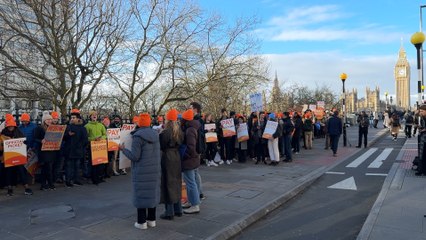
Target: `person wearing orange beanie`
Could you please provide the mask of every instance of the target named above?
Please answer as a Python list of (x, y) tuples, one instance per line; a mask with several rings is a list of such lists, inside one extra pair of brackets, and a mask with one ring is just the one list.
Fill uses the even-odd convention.
[[(32, 190), (27, 186), (31, 181), (28, 176), (27, 172), (24, 165), (15, 165), (13, 166), (6, 167), (2, 169), (2, 174), (4, 174), (5, 185), (7, 188), (7, 195), (12, 197), (13, 193), (13, 187), (16, 183), (16, 179), (20, 179), (21, 183), (25, 186), (25, 195), (31, 195), (33, 194)], [(0, 143), (0, 164), (4, 165), (3, 145), (3, 141), (5, 140), (19, 138), (24, 138), (24, 135), (17, 127), (16, 121), (12, 118), (9, 117), (4, 123), (5, 127), (1, 132)]]
[(26, 139), (27, 150), (34, 150), (32, 149), (34, 146), (34, 132), (36, 127), (37, 127), (34, 123), (30, 122), (30, 115), (26, 113), (22, 113), (20, 120), (21, 120), (21, 123), (18, 128), (19, 128), (20, 131), (25, 135)]
[(156, 226), (156, 208), (160, 201), (161, 187), (161, 158), (160, 141), (158, 132), (154, 130), (150, 127), (151, 121), (150, 115), (146, 113), (142, 113), (139, 117), (139, 124), (140, 128), (135, 131), (132, 136), (132, 140), (131, 149), (126, 149), (124, 143), (120, 144), (120, 149), (125, 156), (131, 161), (131, 168), (133, 195), (132, 198), (134, 207), (137, 208), (137, 222), (134, 223), (134, 227), (141, 229), (145, 229)]
[(151, 123), (151, 116), (147, 113), (141, 113), (139, 116), (138, 122), (138, 126), (141, 127), (150, 127)]
[(182, 119), (189, 121), (192, 121), (194, 118), (194, 113), (192, 109), (190, 109), (186, 110), (186, 111), (182, 113)]
[(166, 116), (166, 120), (171, 121), (177, 121), (179, 112), (175, 109), (172, 109), (167, 112), (165, 118)]
[(59, 113), (55, 111), (52, 111), (50, 115), (52, 116), (52, 124), (54, 125), (59, 124)]
[(182, 216), (181, 195), (181, 184), (182, 180), (181, 163), (181, 158), (179, 154), (179, 147), (183, 142), (184, 136), (179, 124), (177, 121), (178, 112), (176, 109), (172, 109), (167, 112), (165, 117), (167, 121), (166, 122), (163, 129), (160, 134), (160, 144), (162, 152), (161, 164), (162, 172), (161, 197), (162, 201), (165, 205), (165, 212), (159, 216), (160, 218), (168, 220), (173, 220), (174, 216)]

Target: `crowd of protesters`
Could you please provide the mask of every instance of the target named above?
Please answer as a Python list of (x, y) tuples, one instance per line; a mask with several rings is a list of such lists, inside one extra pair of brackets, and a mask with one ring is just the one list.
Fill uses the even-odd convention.
[[(175, 109), (169, 110), (165, 115), (154, 118), (148, 114), (144, 113), (134, 117), (132, 122), (138, 126), (132, 133), (132, 147), (120, 144), (119, 149), (131, 162), (131, 177), (133, 189), (133, 204), (137, 210), (137, 220), (134, 225), (138, 230), (156, 226), (156, 208), (159, 203), (165, 204), (165, 211), (159, 218), (171, 220), (184, 214), (195, 214), (201, 211), (200, 205), (203, 198), (202, 181), (198, 169), (201, 164), (214, 167), (224, 164), (230, 165), (236, 162), (243, 163), (251, 161), (255, 164), (262, 164), (276, 166), (281, 162), (293, 162), (293, 155), (299, 154), (302, 147), (308, 151), (313, 148), (312, 141), (316, 138), (326, 137), (325, 149), (331, 149), (333, 157), (337, 156), (339, 138), (342, 133), (343, 122), (338, 111), (325, 112), (325, 116), (315, 117), (312, 111), (271, 113), (263, 112), (254, 112), (247, 116), (224, 108), (216, 119), (213, 114), (201, 114), (201, 105), (193, 101), (187, 109), (180, 113)], [(126, 174), (125, 170), (117, 170), (117, 151), (108, 152), (108, 164), (91, 165), (90, 142), (106, 139), (107, 128), (121, 128), (123, 119), (117, 115), (111, 117), (112, 121), (108, 118), (99, 119), (98, 112), (89, 111), (89, 121), (85, 123), (82, 118), (78, 109), (73, 109), (63, 137), (61, 149), (56, 151), (43, 151), (41, 147), (44, 142), (47, 128), (53, 124), (59, 124), (59, 115), (55, 112), (44, 112), (40, 127), (31, 123), (29, 115), (25, 113), (20, 116), (20, 123), (19, 127), (13, 117), (8, 114), (2, 126), (0, 141), (15, 138), (26, 137), (28, 156), (37, 155), (40, 172), (38, 180), (42, 191), (55, 190), (55, 184), (63, 184), (69, 188), (87, 183), (98, 185), (110, 177)], [(6, 167), (2, 164), (0, 168), (0, 186), (7, 189), (7, 195), (13, 195), (13, 186), (23, 183), (26, 195), (34, 194), (31, 189), (32, 177), (22, 165)], [(239, 142), (237, 136), (225, 136), (221, 121), (231, 118), (237, 130), (243, 123), (247, 124), (249, 139)], [(268, 121), (278, 122), (277, 127), (271, 138), (265, 138), (263, 134)], [(366, 123), (367, 115), (363, 113), (357, 118), (360, 131), (360, 146)], [(206, 142), (205, 136), (208, 131), (216, 132), (218, 138), (218, 142)], [(182, 203), (182, 179), (186, 185), (187, 202)], [(424, 122), (426, 107), (420, 107), (419, 120)], [(418, 131), (424, 137), (424, 126), (418, 123)], [(204, 124), (215, 124), (216, 128), (207, 130)], [(2, 163), (4, 155), (2, 146), (0, 151)], [(396, 120), (392, 119), (388, 124), (394, 124)], [(423, 174), (424, 163), (419, 170)], [(366, 147), (366, 133), (364, 143)]]

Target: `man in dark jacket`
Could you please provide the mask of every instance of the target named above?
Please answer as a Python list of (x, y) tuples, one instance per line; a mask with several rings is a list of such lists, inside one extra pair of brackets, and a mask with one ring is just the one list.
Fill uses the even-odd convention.
[(292, 161), (291, 142), (292, 135), (294, 130), (294, 126), (292, 122), (291, 121), (289, 112), (284, 112), (283, 115), (283, 133), (282, 137), (283, 141), (283, 152), (285, 157), (284, 161), (286, 162), (290, 162)]
[(333, 152), (333, 156), (336, 157), (337, 155), (336, 156), (338, 146), (339, 138), (342, 132), (342, 122), (340, 118), (338, 116), (338, 111), (333, 112), (333, 116), (329, 118), (327, 126), (328, 127), (327, 130), (328, 133), (330, 138), (331, 148)]
[(189, 214), (200, 213), (200, 190), (197, 185), (196, 180), (196, 170), (200, 165), (200, 155), (197, 153), (196, 148), (198, 133), (198, 129), (202, 126), (198, 120), (194, 120), (194, 113), (192, 109), (189, 109), (182, 114), (182, 121), (181, 121), (185, 135), (186, 150), (182, 159), (182, 165), (183, 177), (186, 184), (188, 200), (191, 205), (192, 206), (184, 210), (184, 213)]
[(419, 162), (417, 171), (414, 175), (419, 176), (426, 175), (426, 104), (424, 104), (419, 107), (419, 113), (420, 119), (418, 128), (419, 132), (419, 136), (418, 140), (419, 144)]
[(359, 129), (358, 146), (357, 144), (356, 148), (361, 148), (362, 146), (362, 138), (364, 138), (364, 146), (366, 149), (367, 145), (367, 137), (369, 125), (369, 120), (368, 116), (365, 111), (362, 111), (360, 115), (358, 116), (357, 121), (359, 125)]
[(294, 122), (294, 131), (292, 139), (293, 151), (295, 154), (299, 154), (300, 150), (300, 143), (301, 139), (302, 129), (303, 124), (301, 116), (296, 112), (294, 112), (293, 120)]
[(65, 178), (67, 187), (72, 187), (75, 185), (81, 185), (79, 173), (80, 166), (83, 161), (85, 154), (85, 148), (87, 147), (88, 141), (87, 130), (83, 125), (83, 121), (81, 120), (79, 110), (73, 109), (70, 116), (70, 123), (67, 128), (64, 134), (64, 146), (63, 152), (65, 159)]

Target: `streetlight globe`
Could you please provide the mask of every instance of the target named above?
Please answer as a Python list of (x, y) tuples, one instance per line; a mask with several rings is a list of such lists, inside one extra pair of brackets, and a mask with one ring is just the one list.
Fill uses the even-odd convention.
[(422, 45), (425, 40), (425, 34), (424, 36), (423, 32), (417, 32), (412, 35), (410, 40), (412, 44), (416, 46), (417, 45)]
[(388, 92), (387, 92), (384, 93), (386, 97), (388, 94)]
[(424, 92), (425, 87), (423, 84), (421, 87), (422, 92), (423, 90)]
[(347, 74), (346, 73), (342, 73), (341, 75), (340, 73), (340, 78), (343, 82), (344, 81), (347, 79)]

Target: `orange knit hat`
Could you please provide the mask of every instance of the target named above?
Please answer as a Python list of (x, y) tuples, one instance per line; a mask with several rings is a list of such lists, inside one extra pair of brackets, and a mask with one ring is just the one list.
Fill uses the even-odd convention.
[(151, 118), (149, 114), (147, 113), (142, 113), (139, 115), (139, 119), (138, 123), (139, 127), (149, 127), (151, 124)]
[(20, 117), (21, 121), (30, 121), (30, 115), (27, 113), (22, 113), (21, 118)]
[(6, 114), (5, 115), (5, 120), (8, 120), (13, 119), (13, 115), (8, 113)]
[(133, 125), (134, 124), (138, 124), (139, 120), (139, 116), (134, 116), (132, 120)]
[(55, 119), (59, 119), (59, 116), (58, 112), (54, 111), (52, 111), (51, 114), (52, 118)]
[(12, 119), (6, 120), (6, 124), (5, 122), (6, 127), (13, 127), (11, 126), (16, 127), (17, 126), (16, 121)]
[(188, 121), (189, 121), (193, 120), (194, 116), (193, 110), (191, 109), (190, 109), (186, 110), (186, 111), (182, 113), (182, 118)]
[(172, 109), (167, 112), (165, 118), (166, 116), (166, 120), (173, 121), (177, 121), (179, 112), (175, 109)]
[(72, 108), (71, 113), (77, 114), (81, 114), (80, 113), (79, 109), (73, 109)]

